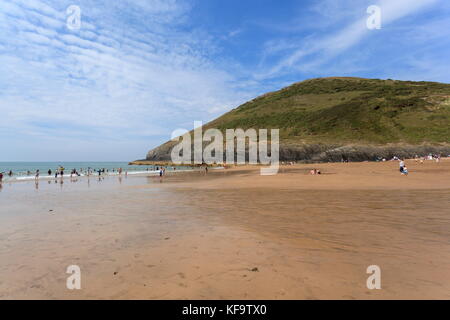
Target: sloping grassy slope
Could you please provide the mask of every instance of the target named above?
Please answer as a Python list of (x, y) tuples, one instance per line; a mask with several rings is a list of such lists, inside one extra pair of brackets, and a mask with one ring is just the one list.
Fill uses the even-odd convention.
[(252, 100), (211, 122), (205, 127), (215, 127), (220, 129), (235, 128), (279, 128), (282, 140), (309, 143), (337, 143), (341, 144), (356, 143), (369, 143), (382, 144), (403, 142), (413, 144), (423, 143), (450, 142), (450, 85), (438, 83), (364, 79), (356, 78), (324, 78), (309, 80), (295, 84), (276, 92), (270, 93)]
[[(278, 91), (266, 94), (246, 103), (205, 125), (205, 129), (216, 128), (223, 130), (240, 128), (245, 129), (280, 129), (281, 149), (281, 159), (290, 160), (306, 160), (329, 161), (347, 157), (356, 160), (373, 160), (377, 155), (389, 157), (394, 154), (401, 154), (405, 157), (416, 154), (423, 154), (431, 152), (446, 153), (450, 152), (450, 85), (439, 83), (353, 78), (321, 78), (299, 82)], [(168, 160), (174, 143), (168, 142), (150, 151), (147, 156), (147, 160)]]

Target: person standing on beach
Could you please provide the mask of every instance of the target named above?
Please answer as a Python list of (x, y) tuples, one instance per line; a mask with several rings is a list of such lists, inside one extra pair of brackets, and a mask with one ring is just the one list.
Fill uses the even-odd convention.
[(399, 165), (400, 169), (400, 173), (404, 174), (403, 173), (405, 165), (405, 162), (402, 160), (401, 159)]
[(3, 176), (3, 172), (0, 172), (0, 184), (2, 182)]
[(40, 172), (39, 168), (37, 171), (36, 169), (35, 180), (39, 179)]
[(52, 171), (50, 168), (48, 171), (48, 175), (51, 176), (52, 175)]

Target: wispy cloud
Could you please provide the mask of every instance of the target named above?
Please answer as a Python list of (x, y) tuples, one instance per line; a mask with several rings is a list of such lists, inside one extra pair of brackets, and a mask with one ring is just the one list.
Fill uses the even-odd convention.
[[(439, 0), (419, 0), (415, 1), (403, 0), (397, 0), (363, 1), (356, 3), (353, 1), (339, 1), (340, 6), (346, 5), (347, 10), (336, 10), (337, 2), (325, 0), (320, 2), (314, 6), (315, 10), (323, 12), (323, 20), (331, 31), (318, 36), (303, 37), (297, 41), (287, 40), (285, 39), (267, 42), (265, 49), (265, 57), (270, 54), (283, 52), (284, 53), (277, 63), (273, 66), (269, 67), (266, 71), (257, 75), (258, 79), (270, 78), (275, 76), (279, 77), (281, 73), (285, 73), (292, 72), (292, 69), (309, 72), (320, 67), (338, 55), (358, 44), (363, 40), (370, 36), (374, 32), (367, 28), (366, 23), (368, 16), (365, 9), (370, 5), (376, 5), (381, 8), (382, 16), (382, 23), (385, 28), (399, 19), (406, 17), (437, 3)], [(346, 21), (349, 16), (354, 18), (342, 26), (342, 21)], [(335, 26), (331, 25), (330, 21), (338, 25), (335, 30)], [(318, 27), (320, 30), (322, 25), (319, 20)]]
[[(148, 148), (164, 135), (169, 137), (171, 131), (180, 125), (191, 126), (191, 120), (198, 119), (208, 120), (214, 115), (250, 97), (244, 90), (240, 91), (233, 87), (233, 76), (213, 65), (207, 54), (215, 46), (206, 39), (200, 39), (189, 30), (184, 30), (178, 25), (188, 9), (186, 3), (175, 1), (128, 1), (112, 3), (108, 1), (79, 1), (82, 9), (82, 28), (74, 32), (67, 29), (65, 9), (70, 3), (14, 0), (0, 3), (0, 27), (2, 31), (0, 38), (0, 63), (3, 67), (0, 82), (0, 112), (8, 120), (2, 128), (31, 139), (38, 136), (50, 142), (63, 136), (78, 140), (77, 145), (96, 137), (101, 145), (106, 140), (122, 141), (131, 136), (135, 139), (149, 139)], [(53, 125), (42, 127), (37, 123), (48, 123)]]

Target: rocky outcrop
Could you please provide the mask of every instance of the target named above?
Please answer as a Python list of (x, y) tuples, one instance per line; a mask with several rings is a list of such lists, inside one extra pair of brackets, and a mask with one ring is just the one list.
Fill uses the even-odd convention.
[[(425, 156), (431, 154), (440, 154), (444, 156), (450, 155), (450, 145), (446, 144), (438, 145), (431, 145), (427, 144), (417, 145), (402, 145), (398, 144), (386, 145), (337, 145), (315, 144), (285, 144), (281, 143), (279, 157), (280, 161), (315, 162), (331, 162), (350, 161), (354, 162), (369, 161), (375, 161), (383, 158), (387, 159), (391, 159), (395, 156), (401, 158), (412, 158), (416, 156)], [(168, 142), (152, 150), (147, 155), (146, 160), (151, 161), (171, 161), (171, 151), (176, 143), (172, 142)], [(246, 158), (248, 159), (248, 149)]]
[(169, 141), (156, 148), (153, 149), (148, 152), (146, 158), (147, 161), (170, 161), (171, 159), (171, 152), (173, 148), (176, 144), (175, 142)]
[(425, 156), (431, 154), (439, 154), (443, 156), (450, 155), (450, 145), (442, 145), (438, 146), (434, 145), (398, 145), (376, 146), (370, 146), (352, 145), (350, 146), (343, 146), (331, 148), (322, 152), (308, 154), (308, 159), (297, 157), (285, 160), (295, 160), (317, 162), (338, 162), (344, 160), (356, 162), (367, 161), (373, 161), (383, 159), (392, 159), (393, 157), (404, 158), (413, 158), (416, 156)]

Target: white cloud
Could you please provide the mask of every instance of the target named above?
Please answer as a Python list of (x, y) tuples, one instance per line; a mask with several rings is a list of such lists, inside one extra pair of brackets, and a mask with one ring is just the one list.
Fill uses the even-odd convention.
[[(0, 61), (4, 75), (0, 79), (0, 113), (8, 119), (3, 129), (30, 137), (32, 143), (42, 140), (68, 138), (81, 145), (94, 136), (101, 141), (139, 139), (145, 137), (166, 135), (169, 140), (171, 130), (190, 120), (209, 120), (221, 110), (233, 107), (251, 96), (247, 91), (234, 89), (232, 76), (214, 65), (206, 53), (214, 49), (212, 44), (204, 40), (200, 41), (188, 31), (174, 27), (173, 18), (182, 16), (186, 7), (178, 1), (145, 1), (117, 3), (104, 2), (101, 8), (97, 8), (98, 2), (92, 2), (96, 7), (82, 7), (82, 28), (77, 33), (65, 29), (65, 14), (40, 1), (33, 1), (15, 1), (19, 4), (2, 5), (3, 35), (0, 35)], [(146, 26), (134, 25), (133, 16), (157, 17)], [(128, 20), (117, 16), (117, 9), (126, 10), (128, 5), (131, 10)], [(151, 145), (141, 149), (143, 156)], [(9, 152), (15, 152), (11, 144)]]
[[(302, 38), (301, 42), (289, 40), (270, 42), (266, 44), (265, 56), (285, 51), (290, 53), (285, 54), (274, 66), (269, 68), (264, 72), (256, 75), (256, 79), (264, 79), (279, 76), (283, 73), (291, 72), (293, 69), (305, 71), (310, 71), (318, 68), (325, 63), (339, 54), (361, 42), (371, 31), (367, 29), (366, 25), (367, 17), (365, 10), (369, 2), (355, 4), (355, 1), (345, 1), (347, 9), (353, 8), (353, 12), (358, 12), (359, 14), (351, 14), (358, 18), (334, 31), (331, 27), (331, 31), (325, 35), (320, 37)], [(402, 18), (415, 13), (432, 5), (437, 3), (438, 0), (379, 0), (372, 4), (378, 5), (381, 9), (382, 15), (382, 25), (386, 26)], [(324, 18), (328, 19), (331, 17), (333, 21), (342, 22), (340, 15), (347, 17), (350, 15), (347, 11), (336, 10), (336, 5), (334, 1), (325, 0), (316, 5), (316, 10), (323, 12)], [(341, 1), (340, 6), (344, 5)]]

